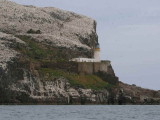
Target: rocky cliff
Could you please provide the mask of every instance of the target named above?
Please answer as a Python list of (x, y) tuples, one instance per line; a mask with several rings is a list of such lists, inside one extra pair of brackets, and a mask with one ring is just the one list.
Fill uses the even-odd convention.
[(92, 75), (80, 75), (75, 72), (75, 63), (68, 62), (71, 58), (80, 56), (85, 57), (92, 57), (94, 45), (99, 41), (96, 32), (96, 22), (92, 19), (85, 16), (62, 10), (55, 8), (42, 8), (31, 6), (23, 6), (7, 0), (0, 0), (0, 104), (10, 104), (8, 103), (16, 104), (120, 104), (129, 103), (136, 104), (147, 103), (149, 99), (154, 98), (150, 103), (153, 102), (159, 103), (160, 96), (158, 91), (147, 91), (146, 97), (141, 95), (146, 92), (141, 89), (134, 91), (138, 88), (121, 83), (115, 75), (111, 65), (107, 67), (110, 71), (107, 73), (99, 72)]

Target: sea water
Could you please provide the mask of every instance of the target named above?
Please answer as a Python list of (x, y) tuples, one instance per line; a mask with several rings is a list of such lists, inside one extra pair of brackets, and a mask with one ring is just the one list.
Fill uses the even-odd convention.
[(59, 105), (60, 106), (52, 105), (30, 105), (22, 106), (18, 105), (18, 106), (13, 105), (5, 106), (1, 105), (3, 106), (0, 106), (0, 120), (160, 120), (160, 106), (152, 105), (148, 106), (142, 105), (137, 106), (131, 105), (121, 106), (97, 105), (87, 105), (83, 106), (77, 105), (70, 106), (66, 105), (67, 106)]

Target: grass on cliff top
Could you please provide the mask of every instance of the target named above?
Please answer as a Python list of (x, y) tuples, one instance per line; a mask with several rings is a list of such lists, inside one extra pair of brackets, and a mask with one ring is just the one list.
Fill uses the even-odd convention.
[(76, 87), (77, 86), (89, 89), (96, 89), (94, 90), (104, 89), (110, 87), (110, 86), (111, 85), (106, 82), (102, 80), (102, 79), (95, 75), (81, 75), (73, 73), (66, 72), (61, 70), (57, 70), (46, 68), (41, 68), (39, 71), (40, 75), (42, 75), (45, 81), (46, 80), (53, 80), (53, 78), (58, 77), (63, 77), (68, 79), (70, 84), (71, 84), (71, 85)]
[(50, 47), (38, 42), (36, 42), (36, 40), (30, 36), (22, 35), (16, 35), (16, 37), (17, 37), (23, 41), (26, 42), (27, 46), (26, 48), (26, 46), (22, 46), (18, 45), (17, 46), (16, 50), (22, 53), (31, 60), (36, 61), (48, 61), (46, 60), (51, 61), (65, 61), (66, 57), (65, 59), (65, 56), (61, 56), (65, 54), (60, 53), (63, 51), (59, 48), (58, 50), (58, 48)]
[(17, 50), (18, 50), (23, 53), (27, 56), (33, 59), (41, 59), (46, 58), (49, 53), (50, 52), (43, 49), (35, 42), (30, 38), (32, 37), (26, 36), (22, 35), (24, 36), (16, 36), (27, 43), (28, 47), (25, 47), (17, 46)]

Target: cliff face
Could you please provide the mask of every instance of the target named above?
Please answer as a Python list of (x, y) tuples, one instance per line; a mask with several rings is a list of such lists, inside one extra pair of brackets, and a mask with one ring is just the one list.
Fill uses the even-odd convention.
[[(64, 61), (53, 61), (49, 60), (44, 61), (43, 57), (41, 58), (37, 58), (39, 54), (38, 55), (33, 53), (24, 52), (22, 51), (26, 49), (21, 49), (21, 46), (25, 48), (25, 47), (34, 51), (27, 43), (17, 38), (13, 35), (1, 33), (0, 40), (1, 44), (0, 49), (1, 47), (0, 62), (0, 102), (2, 103), (35, 104), (92, 104), (98, 104), (107, 103), (109, 94), (108, 89), (104, 89), (109, 85), (104, 81), (94, 75), (79, 75), (75, 73), (70, 73), (64, 70), (66, 68), (64, 64), (68, 64)], [(52, 65), (55, 62), (64, 69), (56, 69), (60, 67)], [(85, 84), (86, 80), (89, 82)], [(95, 81), (97, 83), (91, 83)], [(32, 55), (29, 54), (34, 54)]]
[[(97, 72), (91, 75), (80, 75), (76, 73), (75, 63), (68, 62), (69, 59), (80, 56), (85, 57), (92, 57), (93, 53), (92, 49), (98, 41), (98, 38), (96, 32), (96, 23), (93, 19), (67, 11), (60, 10), (56, 8), (40, 8), (32, 6), (24, 6), (5, 0), (0, 0), (0, 71), (0, 103), (33, 104), (113, 104), (134, 103), (134, 97), (139, 100), (141, 99), (136, 95), (132, 95), (132, 90), (125, 89), (126, 85), (119, 84), (118, 79), (115, 75), (111, 65), (106, 66), (109, 71), (107, 73)], [(160, 96), (156, 91), (155, 99)], [(124, 88), (125, 94), (122, 90)], [(152, 94), (151, 97), (155, 97)]]
[[(70, 63), (69, 65), (67, 62), (70, 58), (81, 56), (86, 57), (92, 57), (92, 49), (98, 41), (96, 30), (96, 22), (92, 19), (85, 16), (79, 15), (71, 12), (60, 10), (56, 8), (40, 8), (32, 6), (25, 6), (21, 5), (5, 0), (0, 0), (0, 60), (0, 103), (39, 103), (46, 104), (44, 103), (57, 104), (67, 104), (102, 103), (106, 103), (109, 92), (104, 88), (108, 86), (108, 83), (104, 81), (95, 75), (79, 75), (76, 73), (68, 71), (68, 68), (74, 66)], [(86, 79), (88, 82), (85, 83)]]

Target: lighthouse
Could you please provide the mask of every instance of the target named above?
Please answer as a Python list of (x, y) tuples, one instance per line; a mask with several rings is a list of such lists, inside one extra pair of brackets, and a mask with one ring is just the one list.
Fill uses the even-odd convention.
[(93, 58), (85, 58), (81, 57), (75, 58), (73, 58), (69, 61), (82, 62), (93, 62), (91, 63), (97, 62), (101, 62), (100, 57), (100, 46), (98, 42), (95, 46), (95, 48), (93, 50), (94, 54)]
[(100, 46), (98, 42), (96, 46), (95, 45), (94, 54), (94, 58), (96, 62), (100, 62), (101, 61), (100, 58)]

